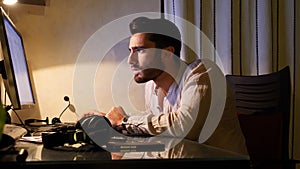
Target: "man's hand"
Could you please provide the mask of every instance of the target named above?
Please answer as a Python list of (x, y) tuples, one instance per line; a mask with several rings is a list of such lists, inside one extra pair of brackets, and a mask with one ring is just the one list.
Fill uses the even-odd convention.
[(123, 119), (126, 115), (126, 114), (123, 109), (123, 108), (119, 106), (117, 107), (112, 107), (109, 112), (104, 116), (107, 118), (108, 118), (112, 126), (113, 127), (115, 128), (122, 125), (122, 121)]
[(105, 116), (107, 114), (96, 110), (92, 110), (87, 112), (86, 112), (80, 115), (78, 119), (80, 120), (81, 118), (94, 115), (103, 116)]

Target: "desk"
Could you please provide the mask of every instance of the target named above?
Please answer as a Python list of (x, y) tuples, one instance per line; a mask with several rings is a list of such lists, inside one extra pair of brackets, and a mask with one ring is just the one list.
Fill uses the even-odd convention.
[(155, 168), (166, 168), (170, 169), (177, 168), (198, 168), (196, 169), (202, 168), (243, 169), (249, 168), (249, 157), (241, 155), (231, 152), (188, 140), (178, 140), (174, 139), (160, 140), (153, 140), (153, 138), (139, 138), (139, 141), (148, 142), (164, 142), (165, 146), (164, 150), (154, 150), (143, 152), (127, 152), (91, 151), (87, 152), (81, 151), (58, 151), (44, 148), (42, 144), (37, 144), (25, 142), (19, 142), (16, 144), (16, 148), (25, 148), (28, 152), (28, 156), (23, 164), (16, 162), (14, 154), (2, 156), (0, 158), (0, 163), (1, 169), (7, 168), (11, 169), (16, 168), (28, 168), (32, 169), (36, 168), (40, 169), (47, 168), (55, 169), (62, 168), (69, 169), (86, 168), (91, 169), (95, 168), (102, 169), (115, 169), (136, 168), (140, 169)]

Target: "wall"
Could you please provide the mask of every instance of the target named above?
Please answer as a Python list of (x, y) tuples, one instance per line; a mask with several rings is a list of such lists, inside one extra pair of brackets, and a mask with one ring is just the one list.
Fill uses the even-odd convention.
[[(6, 7), (7, 12), (15, 24), (19, 31), (23, 36), (29, 67), (32, 72), (32, 78), (37, 104), (34, 110), (23, 110), (18, 112), (22, 119), (33, 118), (40, 118), (44, 119), (48, 116), (50, 120), (60, 114), (67, 104), (62, 98), (66, 95), (70, 97), (71, 103), (74, 103), (73, 92), (75, 66), (77, 58), (85, 42), (98, 30), (105, 25), (121, 17), (138, 12), (160, 12), (160, 0), (154, 0), (89, 0), (48, 0), (46, 6), (38, 6), (19, 4), (14, 6)], [(111, 59), (119, 60), (126, 58), (128, 51), (128, 47), (126, 41), (116, 45), (117, 50), (113, 49), (106, 54), (107, 61), (103, 62), (99, 65), (96, 77), (102, 80), (100, 81), (95, 80), (96, 87), (93, 90), (99, 93), (94, 97), (98, 99), (99, 106), (95, 107), (90, 107), (90, 109), (99, 109), (102, 111), (107, 112), (114, 103), (111, 97), (110, 85), (111, 75), (117, 65), (114, 65)], [(62, 117), (62, 121), (76, 121), (77, 116), (68, 110)], [(129, 90), (133, 90), (137, 93), (141, 93), (137, 86), (133, 85)], [(80, 104), (89, 104), (90, 100), (85, 100), (84, 102), (76, 103), (75, 108)], [(105, 44), (108, 39), (104, 39), (99, 42)], [(141, 100), (139, 99), (133, 98), (133, 100)], [(16, 118), (12, 115), (16, 123)], [(128, 30), (128, 27), (123, 28)]]

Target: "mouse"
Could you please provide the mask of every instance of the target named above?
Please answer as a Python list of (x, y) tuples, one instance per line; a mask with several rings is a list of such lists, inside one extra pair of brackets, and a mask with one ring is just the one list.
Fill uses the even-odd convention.
[(19, 151), (17, 156), (16, 157), (16, 161), (20, 163), (24, 163), (25, 162), (28, 155), (28, 151), (27, 150), (22, 148), (23, 149), (19, 149), (21, 150)]

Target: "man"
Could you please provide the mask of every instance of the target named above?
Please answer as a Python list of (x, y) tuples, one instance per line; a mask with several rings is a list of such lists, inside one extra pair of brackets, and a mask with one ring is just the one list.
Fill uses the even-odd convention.
[[(138, 17), (130, 23), (130, 30), (132, 34), (129, 45), (130, 54), (128, 58), (128, 62), (134, 74), (134, 80), (138, 83), (146, 83), (145, 90), (146, 111), (140, 115), (128, 116), (121, 107), (113, 107), (105, 116), (111, 123), (114, 128), (126, 130), (128, 134), (139, 135), (159, 135), (185, 138), (197, 141), (206, 120), (211, 104), (211, 84), (208, 73), (208, 69), (199, 59), (188, 65), (187, 65), (180, 59), (181, 41), (180, 32), (173, 22), (163, 19), (151, 19), (144, 17)], [(210, 145), (243, 154), (247, 154), (244, 137), (241, 131), (234, 107), (233, 107), (229, 96), (227, 99), (222, 117), (215, 131), (204, 143)]]

